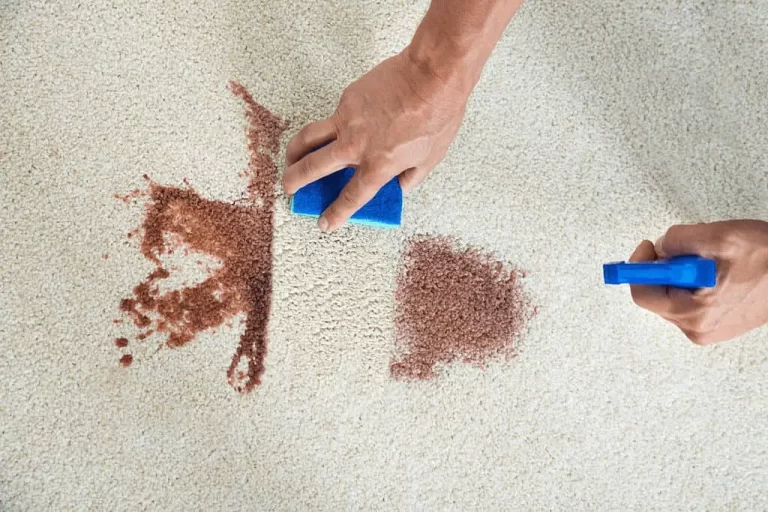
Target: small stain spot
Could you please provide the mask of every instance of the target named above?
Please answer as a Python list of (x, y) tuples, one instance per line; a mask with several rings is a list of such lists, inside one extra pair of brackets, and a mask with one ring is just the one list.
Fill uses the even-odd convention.
[(151, 329), (149, 330), (141, 333), (136, 336), (137, 341), (142, 341), (153, 334), (154, 331)]
[(109, 256), (107, 255), (109, 254), (105, 253), (102, 255), (102, 259), (107, 260)]
[(114, 344), (119, 348), (123, 348), (127, 347), (129, 342), (127, 338), (123, 337), (119, 337), (121, 338), (117, 338), (114, 340)]
[(131, 365), (133, 361), (133, 356), (129, 354), (126, 354), (121, 357), (119, 361), (120, 363), (123, 367), (127, 367)]
[(134, 199), (142, 195), (143, 191), (139, 189), (135, 189), (130, 192), (126, 194), (122, 195), (118, 194), (114, 194), (115, 198), (127, 204)]

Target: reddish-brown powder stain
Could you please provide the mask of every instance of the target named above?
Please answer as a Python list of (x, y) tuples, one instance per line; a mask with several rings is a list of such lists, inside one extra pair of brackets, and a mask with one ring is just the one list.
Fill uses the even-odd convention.
[[(142, 226), (141, 253), (155, 264), (157, 268), (134, 288), (132, 296), (121, 301), (120, 308), (142, 332), (136, 337), (140, 340), (153, 332), (167, 334), (165, 343), (170, 347), (179, 347), (191, 341), (201, 331), (213, 329), (240, 312), (246, 315), (245, 328), (227, 374), (229, 383), (240, 392), (248, 392), (260, 383), (267, 347), (267, 329), (272, 289), (272, 253), (273, 217), (277, 171), (273, 158), (278, 151), (280, 136), (288, 125), (255, 101), (242, 85), (231, 81), (231, 91), (245, 103), (247, 143), (250, 156), (248, 167), (247, 201), (231, 203), (206, 199), (190, 188), (183, 189), (156, 184), (145, 174), (149, 187), (145, 218)], [(158, 283), (171, 275), (161, 264), (160, 256), (181, 248), (187, 254), (194, 252), (204, 253), (220, 261), (222, 266), (210, 272), (206, 280), (198, 284), (164, 292), (159, 291)]]
[(133, 361), (133, 356), (129, 354), (126, 354), (121, 357), (119, 361), (122, 366), (126, 367), (131, 365)]
[(421, 237), (410, 240), (404, 256), (404, 264), (398, 279), (396, 295), (396, 356), (390, 364), (391, 375), (398, 379), (430, 379), (436, 375), (436, 366), (459, 361), (480, 365), (492, 358), (511, 358), (517, 354), (516, 342), (534, 310), (523, 292), (520, 281), (521, 273), (504, 265), (489, 255), (473, 249), (462, 249), (451, 239), (440, 237)]
[(105, 253), (102, 255), (102, 259), (107, 260), (109, 256), (107, 255), (109, 254)]
[(128, 346), (128, 339), (124, 337), (119, 337), (121, 338), (116, 338), (114, 341), (115, 345), (120, 348), (124, 348)]
[(155, 332), (151, 329), (145, 332), (139, 333), (136, 337), (137, 340), (142, 341), (153, 334)]
[(124, 195), (116, 194), (114, 196), (115, 198), (120, 200), (124, 202), (124, 203), (128, 203), (132, 200), (144, 194), (141, 189), (135, 189), (130, 192)]

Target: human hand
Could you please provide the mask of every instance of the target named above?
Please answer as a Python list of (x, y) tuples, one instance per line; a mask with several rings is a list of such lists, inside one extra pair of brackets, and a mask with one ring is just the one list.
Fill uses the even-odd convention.
[[(326, 119), (308, 124), (288, 143), (283, 187), (286, 194), (293, 194), (300, 188), (345, 167), (354, 166), (356, 170), (353, 177), (337, 198), (320, 217), (318, 225), (322, 231), (333, 231), (345, 223), (351, 215), (373, 198), (380, 188), (395, 176), (399, 176), (400, 185), (406, 192), (417, 186), (444, 157), (460, 126), (471, 89), (445, 80), (410, 56), (408, 47), (403, 52), (381, 63), (361, 78), (349, 85), (342, 95), (335, 113)], [(330, 141), (328, 145), (311, 153), (314, 148)]]
[(690, 340), (697, 344), (705, 345), (737, 337), (768, 322), (768, 222), (753, 220), (736, 220), (702, 224), (673, 226), (654, 244), (647, 240), (642, 242), (630, 257), (630, 261), (647, 261), (689, 254), (715, 259), (717, 263), (717, 286), (710, 289), (689, 290), (669, 287), (631, 285), (632, 297), (636, 304), (661, 316), (679, 327)]

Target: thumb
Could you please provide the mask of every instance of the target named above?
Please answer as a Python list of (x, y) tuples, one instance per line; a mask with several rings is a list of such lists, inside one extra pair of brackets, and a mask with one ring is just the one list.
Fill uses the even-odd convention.
[(681, 225), (676, 225), (669, 228), (665, 234), (656, 241), (656, 251), (660, 257), (665, 258), (684, 255), (693, 255), (708, 256), (708, 248), (712, 247), (714, 230), (710, 224), (699, 223), (701, 224)]
[(642, 241), (627, 261), (632, 262), (637, 262), (652, 261), (657, 259), (657, 254), (655, 249), (654, 244), (647, 240)]
[[(630, 288), (633, 301), (639, 306), (645, 309), (663, 316), (669, 313), (671, 305), (667, 292), (667, 288), (660, 286), (651, 286), (631, 284)], [(652, 242), (644, 239), (629, 258), (629, 262), (638, 262), (653, 261), (657, 259), (656, 251)]]
[(400, 186), (402, 190), (406, 194), (410, 192), (423, 182), (426, 177), (427, 173), (421, 169), (416, 167), (412, 167), (402, 172), (398, 177)]

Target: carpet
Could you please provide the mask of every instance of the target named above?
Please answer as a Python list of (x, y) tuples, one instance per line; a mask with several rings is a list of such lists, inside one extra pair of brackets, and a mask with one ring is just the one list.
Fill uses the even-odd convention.
[[(627, 288), (602, 286), (601, 263), (626, 258), (643, 238), (656, 239), (673, 223), (768, 217), (768, 4), (757, 1), (695, 2), (531, 1), (522, 8), (494, 52), (468, 105), (466, 121), (443, 163), (404, 201), (403, 226), (393, 231), (351, 225), (326, 236), (310, 220), (290, 215), (289, 199), (277, 190), (286, 142), (306, 123), (331, 114), (345, 85), (406, 45), (428, 2), (168, 1), (26, 2), (8, 0), (0, 11), (0, 510), (256, 510), (765, 509), (768, 505), (768, 330), (712, 347), (695, 347), (672, 326), (632, 305)], [(491, 304), (525, 304), (525, 312), (483, 315), (494, 341), (480, 352), (434, 356), (429, 326), (401, 322), (403, 315), (437, 311), (443, 291), (486, 290)], [(475, 332), (454, 327), (476, 320), (436, 314), (456, 347)], [(432, 255), (437, 250), (442, 271), (423, 281), (411, 277)]]

